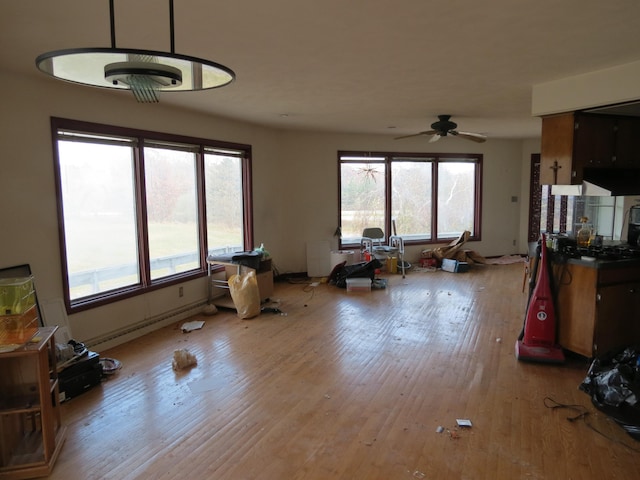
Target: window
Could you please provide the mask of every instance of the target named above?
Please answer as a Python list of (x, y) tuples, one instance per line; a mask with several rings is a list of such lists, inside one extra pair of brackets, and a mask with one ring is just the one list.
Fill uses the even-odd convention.
[(61, 253), (66, 305), (70, 313), (206, 274), (206, 254), (252, 249), (250, 189), (250, 147), (246, 146), (53, 118), (52, 122), (56, 178), (58, 182), (58, 206), (61, 240)]
[(339, 152), (341, 246), (351, 246), (359, 244), (363, 229), (374, 226), (383, 228), (387, 237), (395, 232), (403, 237), (405, 243), (435, 243), (455, 238), (466, 230), (471, 232), (471, 239), (480, 240), (481, 181), (482, 155), (454, 154), (409, 154), (346, 152)]

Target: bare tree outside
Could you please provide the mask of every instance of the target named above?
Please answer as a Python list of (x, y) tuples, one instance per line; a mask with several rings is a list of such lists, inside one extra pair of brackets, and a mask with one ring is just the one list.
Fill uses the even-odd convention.
[(473, 236), (479, 226), (475, 225), (478, 194), (477, 175), (480, 164), (477, 157), (459, 159), (450, 157), (440, 158), (436, 155), (414, 156), (383, 156), (372, 158), (345, 155), (340, 160), (341, 205), (340, 216), (342, 237), (340, 242), (345, 245), (358, 244), (364, 228), (379, 227), (385, 230), (395, 225), (396, 231), (385, 232), (387, 237), (392, 234), (400, 235), (406, 240), (421, 241), (453, 239), (468, 230)]

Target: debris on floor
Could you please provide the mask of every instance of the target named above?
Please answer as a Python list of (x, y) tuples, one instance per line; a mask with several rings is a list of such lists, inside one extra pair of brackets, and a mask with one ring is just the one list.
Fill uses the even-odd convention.
[(202, 328), (205, 322), (203, 321), (194, 320), (194, 321), (185, 322), (182, 326), (181, 329), (183, 333), (188, 333), (194, 330), (197, 330)]
[(103, 375), (112, 375), (122, 368), (122, 365), (120, 361), (116, 359), (102, 357), (98, 362), (102, 365)]
[(457, 425), (461, 427), (472, 427), (472, 423), (471, 420), (467, 419), (456, 419)]
[(210, 303), (209, 303), (204, 307), (203, 312), (203, 314), (208, 315), (214, 315), (218, 313), (218, 309), (217, 308), (214, 304)]
[(181, 370), (193, 366), (197, 365), (197, 360), (195, 356), (187, 349), (182, 349), (174, 351), (172, 366), (174, 370)]
[(262, 307), (261, 309), (261, 313), (269, 313), (280, 314), (284, 313), (278, 308), (272, 307)]
[(486, 263), (486, 259), (476, 252), (469, 250), (463, 250), (462, 247), (469, 239), (472, 234), (468, 231), (464, 231), (459, 237), (451, 242), (447, 245), (442, 247), (438, 247), (432, 250), (430, 249), (423, 250), (421, 253), (421, 259), (436, 259), (436, 266), (441, 266), (443, 259), (450, 259), (469, 264), (479, 263), (482, 264)]

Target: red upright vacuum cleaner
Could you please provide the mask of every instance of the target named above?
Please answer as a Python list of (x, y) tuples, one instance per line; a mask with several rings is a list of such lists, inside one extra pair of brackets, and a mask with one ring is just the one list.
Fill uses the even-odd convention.
[(530, 293), (523, 330), (515, 345), (515, 351), (517, 359), (523, 361), (550, 363), (563, 363), (565, 359), (562, 349), (556, 342), (556, 318), (549, 274), (549, 267), (547, 259), (546, 238), (542, 233), (539, 249), (539, 262), (537, 254), (532, 280), (535, 279), (535, 285), (530, 288)]

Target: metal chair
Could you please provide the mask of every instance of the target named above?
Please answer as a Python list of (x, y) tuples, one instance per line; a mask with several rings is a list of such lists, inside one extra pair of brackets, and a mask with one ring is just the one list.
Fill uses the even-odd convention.
[(361, 251), (366, 250), (373, 254), (374, 247), (379, 247), (383, 246), (383, 242), (385, 238), (384, 233), (382, 229), (377, 227), (371, 228), (365, 228), (363, 231), (361, 241)]
[(385, 260), (392, 257), (396, 257), (399, 262), (403, 277), (405, 279), (404, 247), (404, 243), (401, 237), (396, 235), (390, 236), (388, 245), (382, 244), (385, 238), (383, 230), (377, 227), (372, 228), (364, 228), (361, 241), (361, 250), (366, 250), (373, 254), (376, 259)]

